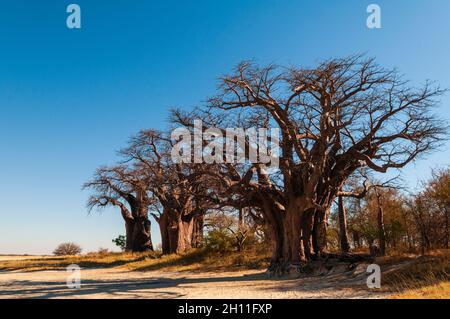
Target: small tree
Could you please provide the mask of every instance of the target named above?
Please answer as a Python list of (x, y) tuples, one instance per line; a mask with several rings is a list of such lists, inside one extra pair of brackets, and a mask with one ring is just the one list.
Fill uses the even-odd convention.
[(77, 255), (81, 253), (82, 249), (80, 246), (74, 243), (61, 243), (53, 252), (53, 254), (57, 256)]
[(123, 251), (125, 251), (126, 247), (126, 237), (123, 235), (119, 235), (119, 236), (111, 241)]
[(428, 182), (424, 182), (423, 190), (413, 198), (410, 208), (411, 213), (415, 221), (417, 231), (420, 235), (420, 246), (423, 254), (427, 250), (439, 248), (448, 248), (450, 240), (450, 169), (433, 170), (432, 177)]
[(97, 252), (97, 254), (101, 255), (105, 255), (109, 254), (109, 250), (106, 248), (104, 248), (100, 247)]
[(207, 231), (206, 235), (205, 240), (206, 247), (215, 251), (224, 252), (228, 252), (233, 250), (234, 242), (234, 238), (232, 234), (229, 230), (235, 222), (234, 217), (221, 213), (216, 213), (208, 216), (206, 220), (206, 225)]
[(233, 250), (242, 251), (247, 247), (256, 243), (255, 229), (244, 223), (242, 211), (239, 215), (239, 221), (234, 216), (230, 216), (222, 213), (210, 214), (206, 220), (206, 226), (208, 230), (205, 240), (206, 244), (206, 247), (219, 251), (224, 252)]

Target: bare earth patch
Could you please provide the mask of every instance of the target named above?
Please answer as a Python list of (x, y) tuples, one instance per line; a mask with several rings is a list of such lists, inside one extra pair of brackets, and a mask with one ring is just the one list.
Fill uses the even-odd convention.
[(235, 299), (256, 298), (380, 298), (387, 297), (386, 293), (367, 289), (361, 276), (335, 275), (320, 276), (296, 279), (269, 279), (264, 271), (250, 270), (231, 272), (207, 272), (203, 273), (193, 272), (167, 272), (153, 271), (145, 272), (133, 271), (123, 268), (82, 269), (82, 285), (80, 289), (69, 289), (66, 285), (66, 278), (67, 274), (65, 270), (31, 271), (0, 271), (0, 298), (231, 298)]

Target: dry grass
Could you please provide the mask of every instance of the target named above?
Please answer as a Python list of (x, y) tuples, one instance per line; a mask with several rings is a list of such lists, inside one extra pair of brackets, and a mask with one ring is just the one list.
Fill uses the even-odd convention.
[(231, 270), (252, 269), (263, 269), (268, 266), (269, 258), (268, 254), (253, 250), (248, 250), (244, 252), (232, 252), (224, 254), (203, 249), (195, 249), (183, 255), (173, 255), (163, 256), (159, 253), (150, 252), (144, 253), (106, 253), (102, 254), (94, 253), (79, 256), (34, 258), (26, 259), (0, 261), (0, 270), (21, 270), (30, 271), (45, 270), (64, 269), (71, 264), (76, 264), (83, 268), (125, 267), (131, 270), (145, 271), (156, 270), (197, 271)]
[(391, 266), (391, 269), (386, 272), (383, 277), (383, 284), (387, 286), (389, 291), (396, 292), (394, 298), (450, 298), (450, 250), (439, 250), (423, 256), (418, 256), (405, 255), (393, 257), (388, 257), (384, 260), (380, 260), (379, 264), (382, 268)]
[(132, 270), (146, 271), (153, 270), (184, 271), (215, 271), (224, 270), (228, 271), (248, 269), (265, 269), (268, 265), (270, 260), (268, 253), (262, 252), (255, 250), (247, 250), (243, 252), (231, 252), (224, 254), (203, 249), (199, 249), (191, 251), (184, 255), (174, 255), (162, 256), (157, 259), (146, 259), (137, 261), (127, 264), (127, 267)]
[(414, 289), (410, 289), (406, 290), (401, 293), (392, 296), (393, 299), (450, 299), (450, 282), (442, 282), (438, 284), (420, 288)]
[(74, 256), (48, 257), (37, 258), (21, 259), (0, 261), (0, 270), (24, 270), (29, 271), (46, 270), (63, 269), (72, 264), (76, 264), (84, 268), (113, 267), (124, 265), (129, 263), (151, 258), (156, 258), (159, 256), (154, 253), (107, 253), (105, 254), (91, 253), (86, 255)]

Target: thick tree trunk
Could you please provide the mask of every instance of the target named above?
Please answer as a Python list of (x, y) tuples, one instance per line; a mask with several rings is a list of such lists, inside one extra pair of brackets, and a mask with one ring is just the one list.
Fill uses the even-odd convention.
[(130, 194), (128, 200), (131, 210), (131, 214), (133, 218), (133, 225), (132, 230), (130, 236), (132, 242), (131, 244), (133, 252), (141, 252), (151, 250), (153, 251), (153, 246), (151, 238), (151, 223), (148, 217), (148, 203), (145, 196), (145, 191), (139, 191), (137, 197)]
[(313, 257), (313, 251), (316, 256), (326, 253), (327, 220), (329, 211), (329, 207), (322, 211), (317, 210), (311, 207), (308, 200), (303, 197), (295, 197), (290, 200), (289, 206), (284, 209), (279, 209), (279, 205), (275, 205), (268, 200), (263, 200), (262, 212), (266, 221), (269, 226), (272, 244), (272, 253), (271, 264), (269, 268), (269, 273), (274, 274), (283, 274), (303, 271), (304, 263)]
[(139, 216), (135, 217), (135, 221), (132, 234), (132, 250), (135, 252), (140, 252), (149, 250), (153, 250), (153, 247), (150, 234), (150, 226), (151, 224), (149, 220), (146, 216)]
[(169, 242), (170, 252), (171, 254), (175, 254), (177, 250), (178, 242), (178, 225), (177, 220), (170, 218), (169, 221), (168, 232)]
[(269, 272), (273, 274), (282, 275), (298, 271), (302, 261), (304, 260), (304, 256), (301, 256), (300, 245), (300, 237), (294, 238), (292, 230), (287, 218), (285, 218), (276, 225), (271, 225), (271, 232), (272, 251), (271, 264), (269, 267)]
[(285, 256), (289, 256), (292, 264), (297, 266), (301, 261), (305, 261), (304, 252), (301, 237), (301, 220), (303, 216), (303, 212), (300, 212), (297, 205), (293, 205), (288, 208), (284, 222), (286, 227), (288, 236), (287, 240), (290, 242), (290, 246), (284, 246), (290, 248), (290, 252), (286, 253), (285, 251)]
[(171, 254), (170, 245), (169, 222), (169, 218), (167, 210), (163, 210), (163, 212), (160, 217), (158, 221), (160, 230), (161, 238), (161, 243), (162, 253), (165, 254)]
[(310, 259), (314, 253), (313, 248), (312, 242), (312, 238), (314, 219), (314, 210), (308, 210), (303, 214), (302, 223), (301, 221), (302, 233), (302, 240), (305, 257), (305, 259)]
[(269, 205), (265, 205), (264, 215), (265, 215), (269, 225), (272, 245), (272, 251), (271, 264), (269, 268), (270, 273), (279, 275), (296, 272), (300, 270), (302, 265), (306, 260), (303, 244), (302, 235), (302, 225), (306, 224), (306, 219), (303, 218), (305, 213), (295, 202), (288, 207), (285, 213)]
[[(194, 236), (198, 236), (199, 236), (199, 232), (203, 232), (203, 218), (199, 221), (191, 214), (183, 216), (179, 214), (174, 213), (169, 215), (168, 227), (169, 251), (171, 253), (181, 254), (185, 252), (193, 247), (194, 240)], [(194, 234), (194, 229), (196, 229), (196, 233)], [(195, 226), (196, 222), (200, 223)]]
[(184, 253), (190, 249), (192, 248), (192, 242), (194, 226), (194, 218), (191, 216), (184, 216), (179, 219), (178, 224), (178, 238), (177, 242), (176, 253), (180, 254)]
[(266, 204), (263, 211), (266, 220), (269, 227), (269, 232), (271, 243), (271, 248), (272, 252), (271, 259), (271, 265), (281, 262), (282, 258), (283, 245), (284, 237), (283, 235), (284, 231), (284, 226), (282, 222), (281, 212), (275, 210), (265, 203)]
[(126, 239), (125, 251), (132, 251), (133, 249), (133, 238), (134, 224), (134, 220), (131, 218), (126, 218), (125, 221)]
[(192, 247), (198, 248), (199, 246), (200, 248), (203, 243), (203, 234), (204, 218), (204, 214), (200, 214), (194, 217), (192, 239)]
[(338, 196), (338, 211), (339, 227), (339, 231), (340, 247), (342, 252), (346, 253), (350, 251), (350, 247), (348, 238), (347, 221), (347, 216), (344, 203), (342, 196)]

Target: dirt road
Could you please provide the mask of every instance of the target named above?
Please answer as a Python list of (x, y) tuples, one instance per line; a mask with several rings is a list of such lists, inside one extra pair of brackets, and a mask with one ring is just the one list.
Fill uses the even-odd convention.
[(0, 271), (0, 298), (236, 298), (240, 299), (251, 298), (382, 298), (388, 296), (378, 291), (369, 290), (365, 285), (365, 278), (362, 273), (348, 274), (339, 274), (296, 279), (269, 279), (263, 271), (252, 271), (209, 273), (179, 272), (144, 272), (132, 271), (122, 268), (81, 269), (81, 287), (77, 289), (69, 289), (66, 284), (68, 274), (65, 270), (43, 271)]

